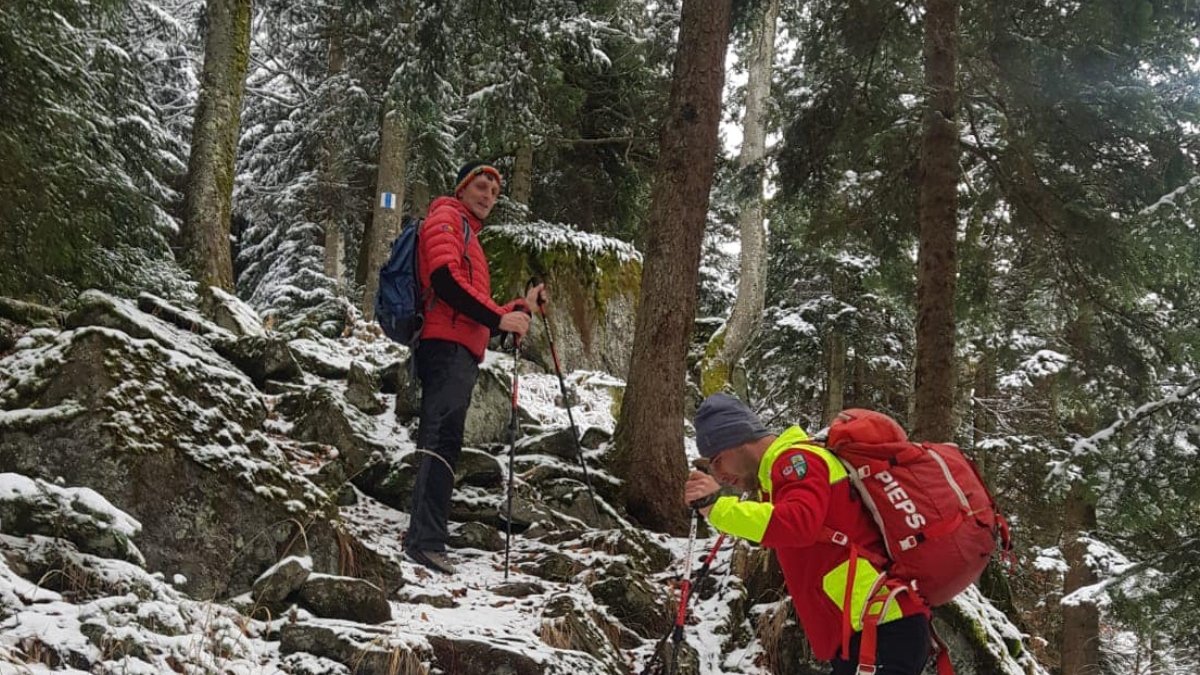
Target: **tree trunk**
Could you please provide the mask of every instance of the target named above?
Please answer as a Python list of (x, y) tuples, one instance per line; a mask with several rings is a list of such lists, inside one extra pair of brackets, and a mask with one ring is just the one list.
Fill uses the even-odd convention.
[(743, 141), (738, 160), (740, 178), (747, 191), (740, 199), (741, 207), (738, 219), (741, 243), (738, 291), (732, 311), (725, 324), (713, 336), (705, 351), (705, 357), (701, 365), (701, 389), (706, 396), (729, 387), (733, 370), (760, 322), (765, 301), (766, 261), (766, 236), (763, 220), (763, 188), (766, 122), (765, 106), (770, 90), (775, 50), (775, 29), (779, 8), (779, 0), (768, 0), (754, 28), (748, 49), (748, 75), (745, 116), (743, 122)]
[(415, 218), (424, 218), (426, 214), (428, 207), (432, 200), (431, 191), (428, 183), (423, 180), (416, 180), (412, 188), (412, 193), (410, 199), (410, 213)]
[(841, 332), (835, 329), (829, 333), (826, 345), (828, 371), (823, 424), (828, 424), (832, 422), (837, 413), (844, 409), (844, 396), (846, 373), (846, 354), (847, 350), (845, 339)]
[(533, 155), (532, 141), (527, 137), (521, 140), (516, 152), (509, 194), (512, 200), (528, 208), (532, 195)]
[[(1064, 583), (1064, 595), (1098, 581), (1095, 572), (1087, 563), (1087, 545), (1081, 540), (1081, 536), (1090, 534), (1096, 526), (1096, 516), (1095, 507), (1084, 486), (1076, 482), (1067, 495), (1065, 507), (1062, 549), (1068, 568)], [(1099, 609), (1095, 604), (1088, 603), (1074, 606), (1063, 606), (1061, 649), (1061, 675), (1098, 675), (1100, 659), (1099, 646)]]
[[(373, 215), (364, 232), (363, 241), (366, 253), (362, 257), (365, 268), (365, 287), (362, 310), (367, 321), (374, 320), (374, 302), (378, 284), (378, 271), (386, 261), (391, 243), (399, 233), (402, 220), (409, 141), (407, 124), (396, 110), (388, 109), (384, 114), (382, 126)], [(394, 204), (392, 208), (384, 207), (382, 200), (384, 193), (394, 193)]]
[[(324, 235), (324, 274), (335, 280), (340, 294), (343, 287), (344, 263), (344, 246), (341, 225), (337, 214), (341, 212), (339, 203), (343, 197), (343, 191), (339, 188), (346, 183), (344, 166), (340, 159), (339, 151), (331, 129), (327, 129), (321, 143), (320, 176), (322, 201), (321, 208), (322, 224)], [(330, 38), (328, 76), (333, 79), (340, 75), (344, 67), (345, 58), (340, 27), (336, 27)]]
[(927, 0), (924, 27), (925, 84), (927, 97), (922, 147), (919, 211), (920, 235), (918, 258), (915, 390), (913, 431), (916, 440), (949, 441), (954, 440), (955, 366), (955, 335), (954, 302), (955, 298), (958, 160), (959, 150), (956, 122), (956, 95), (955, 91), (958, 0)]
[(251, 6), (250, 0), (206, 0), (207, 24), (204, 61), (201, 84), (193, 126), (185, 196), (182, 241), (184, 264), (202, 287), (214, 286), (232, 292), (234, 284), (230, 242), (230, 214), (242, 99), (248, 65)]
[(624, 479), (623, 497), (629, 513), (645, 527), (683, 534), (689, 518), (680, 496), (686, 472), (683, 431), (686, 356), (694, 324), (699, 261), (717, 150), (725, 53), (729, 40), (731, 0), (684, 0), (666, 124), (660, 137), (659, 156), (651, 197), (641, 290), (629, 376), (617, 429), (614, 462), (618, 475)]

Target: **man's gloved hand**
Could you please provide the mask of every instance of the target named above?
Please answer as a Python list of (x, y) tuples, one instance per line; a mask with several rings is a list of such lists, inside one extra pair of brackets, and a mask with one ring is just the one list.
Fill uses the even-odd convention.
[(697, 470), (692, 470), (685, 485), (685, 500), (691, 508), (695, 508), (706, 518), (713, 504), (719, 496), (720, 485), (712, 476)]

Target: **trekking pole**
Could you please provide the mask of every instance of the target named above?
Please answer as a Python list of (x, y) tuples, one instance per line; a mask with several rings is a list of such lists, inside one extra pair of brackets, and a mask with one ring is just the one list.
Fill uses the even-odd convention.
[[(659, 641), (659, 645), (669, 639), (674, 643), (671, 648), (671, 664), (666, 673), (672, 675), (676, 674), (679, 661), (679, 644), (683, 642), (683, 628), (688, 620), (688, 604), (691, 600), (691, 592), (702, 584), (712, 570), (717, 551), (721, 550), (721, 544), (725, 543), (726, 532), (721, 532), (696, 572), (689, 574), (679, 585), (679, 607), (676, 611), (676, 620), (668, 633)], [(698, 510), (692, 509), (696, 517), (691, 523), (688, 538), (688, 556), (684, 560), (690, 562), (696, 539), (696, 526), (703, 517)], [(662, 657), (658, 651), (642, 671), (642, 675), (653, 673), (654, 662)]]
[(671, 634), (671, 638), (673, 642), (670, 661), (668, 667), (668, 675), (675, 675), (678, 664), (678, 653), (683, 637), (683, 629), (686, 619), (686, 608), (690, 598), (691, 584), (691, 576), (688, 572), (693, 554), (698, 525), (701, 517), (698, 511), (693, 510), (694, 516), (691, 520), (685, 558), (684, 576), (680, 584), (680, 593), (675, 620)]
[(512, 349), (513, 365), (511, 395), (511, 412), (509, 426), (509, 434), (510, 448), (508, 466), (508, 484), (507, 491), (506, 522), (505, 556), (504, 565), (504, 581), (508, 582), (510, 557), (512, 528), (512, 509), (514, 486), (514, 465), (515, 447), (518, 430), (518, 398), (519, 376), (519, 339), (515, 334), (511, 334), (513, 345)]
[[(597, 523), (599, 524), (600, 515), (594, 491), (591, 483), (587, 465), (583, 455), (583, 450), (573, 415), (571, 398), (567, 390), (553, 336), (553, 332), (548, 321), (544, 301), (539, 294), (538, 303), (538, 310), (542, 319), (564, 403), (567, 409), (572, 438), (574, 442), (578, 459), (584, 475), (586, 485)], [(530, 284), (536, 285), (538, 280), (535, 278), (530, 280)]]

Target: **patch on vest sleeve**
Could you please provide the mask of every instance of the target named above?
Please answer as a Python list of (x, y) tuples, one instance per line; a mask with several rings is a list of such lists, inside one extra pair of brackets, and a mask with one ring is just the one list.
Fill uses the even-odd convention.
[(787, 466), (784, 466), (781, 472), (784, 477), (794, 477), (801, 480), (807, 473), (807, 461), (802, 453), (797, 453), (791, 457)]

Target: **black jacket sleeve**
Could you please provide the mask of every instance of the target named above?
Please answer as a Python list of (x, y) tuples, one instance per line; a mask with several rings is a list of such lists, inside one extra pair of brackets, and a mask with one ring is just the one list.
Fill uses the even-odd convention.
[(451, 308), (467, 316), (490, 329), (493, 333), (498, 330), (501, 317), (479, 301), (457, 283), (451, 273), (448, 266), (442, 266), (433, 271), (431, 275), (431, 285), (434, 292), (437, 297), (448, 304)]

